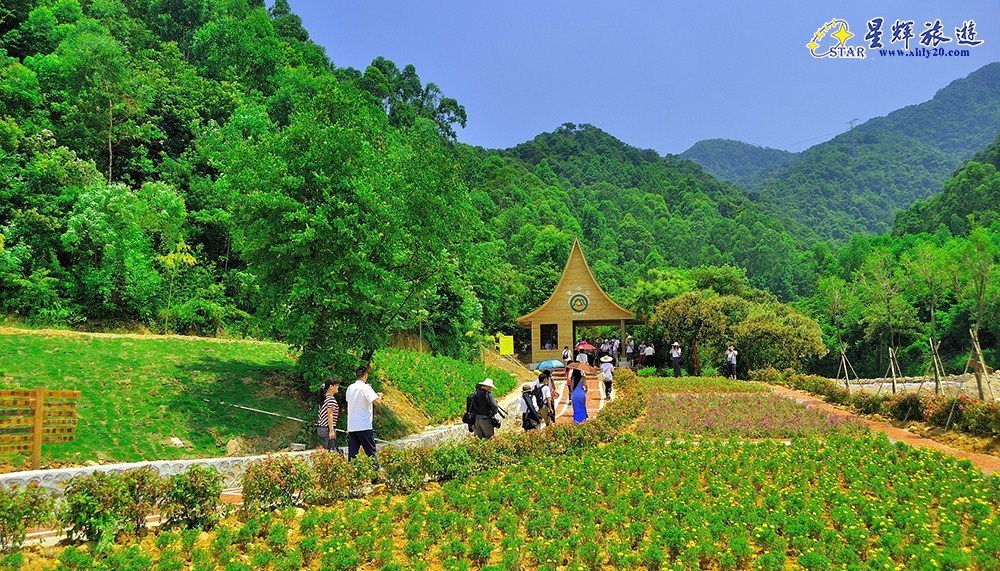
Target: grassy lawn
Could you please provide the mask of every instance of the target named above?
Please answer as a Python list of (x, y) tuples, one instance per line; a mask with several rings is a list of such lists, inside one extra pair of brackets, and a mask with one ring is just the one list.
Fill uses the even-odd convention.
[[(129, 461), (225, 455), (227, 441), (236, 436), (251, 438), (264, 436), (282, 421), (276, 418), (218, 405), (219, 400), (304, 418), (310, 413), (294, 398), (293, 389), (285, 376), (294, 364), (283, 344), (156, 337), (104, 336), (55, 332), (18, 332), (7, 330), (0, 333), (0, 386), (7, 388), (29, 388), (74, 389), (82, 391), (76, 442), (44, 445), (42, 462)], [(20, 469), (25, 458), (19, 455), (5, 455), (0, 461)], [(191, 448), (176, 448), (163, 443), (174, 436), (189, 444)]]

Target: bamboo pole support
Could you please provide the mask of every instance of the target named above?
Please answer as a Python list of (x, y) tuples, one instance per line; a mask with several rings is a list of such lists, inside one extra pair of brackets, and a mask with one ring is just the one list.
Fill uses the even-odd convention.
[(41, 462), (41, 450), (43, 438), (44, 412), (43, 413), (44, 399), (44, 388), (38, 386), (35, 391), (35, 397), (34, 420), (32, 442), (32, 453), (31, 464), (33, 470), (39, 470)]
[(937, 359), (937, 354), (933, 338), (929, 338), (929, 343), (931, 348), (932, 366), (934, 380), (935, 394), (940, 394), (941, 390), (941, 384)]

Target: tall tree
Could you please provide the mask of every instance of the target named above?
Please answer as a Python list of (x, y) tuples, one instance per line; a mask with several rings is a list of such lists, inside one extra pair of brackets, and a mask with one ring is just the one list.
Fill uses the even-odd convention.
[(243, 255), (260, 281), (263, 297), (283, 327), (288, 340), (303, 351), (300, 363), (311, 381), (330, 369), (345, 373), (384, 344), (393, 328), (401, 327), (446, 274), (454, 271), (456, 249), (467, 240), (465, 229), (471, 226), (468, 195), (432, 123), (421, 120), (402, 132), (391, 128), (382, 112), (350, 86), (327, 81), (313, 100), (303, 107), (285, 128), (277, 128), (260, 108), (239, 112), (226, 130), (225, 182), (239, 195), (234, 228)]

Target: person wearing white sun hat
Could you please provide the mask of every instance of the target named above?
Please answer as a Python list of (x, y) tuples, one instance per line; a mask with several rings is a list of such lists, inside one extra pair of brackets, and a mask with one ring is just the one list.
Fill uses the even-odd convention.
[(681, 368), (683, 364), (683, 359), (681, 355), (681, 347), (679, 343), (675, 341), (672, 345), (670, 351), (673, 367), (675, 377), (681, 377)]
[(604, 385), (606, 398), (611, 398), (613, 378), (614, 369), (612, 356), (605, 356), (601, 358), (601, 366), (602, 378)]
[(492, 393), (495, 388), (494, 380), (487, 378), (476, 385), (476, 390), (471, 397), (471, 412), (474, 416), (473, 431), (476, 437), (483, 439), (492, 439), (499, 422), (495, 417), (499, 412), (499, 406)]

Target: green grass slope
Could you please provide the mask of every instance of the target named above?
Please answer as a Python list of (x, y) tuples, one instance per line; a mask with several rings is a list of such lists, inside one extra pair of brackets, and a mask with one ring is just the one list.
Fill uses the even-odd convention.
[[(292, 395), (292, 384), (286, 379), (294, 364), (283, 344), (182, 338), (80, 334), (76, 333), (0, 330), (0, 385), (7, 387), (73, 389), (83, 392), (78, 407), (80, 418), (75, 442), (43, 446), (43, 461), (83, 463), (88, 460), (128, 461), (226, 455), (226, 442), (233, 437), (260, 438), (279, 428), (290, 429), (278, 418), (218, 405), (218, 400), (270, 410), (300, 418), (308, 412)], [(191, 445), (187, 448), (171, 447), (163, 442), (174, 436)], [(16, 468), (22, 456), (8, 456), (5, 460)]]
[[(68, 331), (32, 331), (0, 328), (0, 388), (45, 388), (81, 390), (76, 441), (43, 446), (44, 464), (150, 460), (225, 456), (227, 441), (236, 437), (249, 444), (244, 451), (272, 449), (285, 446), (294, 437), (307, 437), (299, 423), (221, 405), (220, 400), (313, 421), (316, 405), (292, 381), (294, 361), (284, 344), (197, 338), (76, 333)], [(387, 349), (377, 353), (372, 384), (386, 396), (375, 415), (376, 434), (386, 440), (421, 431), (425, 426), (453, 421), (463, 414), (465, 397), (485, 376), (496, 380), (498, 395), (511, 391), (517, 380), (506, 371), (480, 363), (473, 364), (413, 351)], [(23, 469), (28, 459), (24, 454), (1, 454), (0, 468)], [(172, 436), (189, 445), (183, 448), (166, 444)]]

